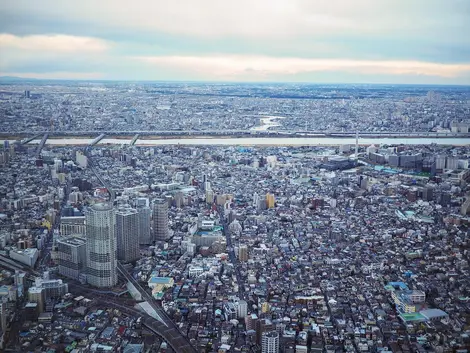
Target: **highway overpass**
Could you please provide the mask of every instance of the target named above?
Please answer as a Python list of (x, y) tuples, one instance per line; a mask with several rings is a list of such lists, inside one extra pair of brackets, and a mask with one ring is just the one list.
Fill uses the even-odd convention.
[[(173, 341), (179, 345), (178, 349), (172, 346), (172, 348), (179, 352), (197, 352), (191, 344), (186, 336), (182, 334), (175, 324), (168, 316), (161, 306), (157, 305), (154, 299), (140, 284), (136, 279), (131, 276), (121, 263), (118, 262), (117, 268), (120, 275), (133, 284), (142, 297), (152, 308), (157, 314), (160, 320), (156, 320), (153, 318), (147, 318), (144, 322), (152, 325), (159, 330), (162, 335), (170, 344)], [(181, 349), (183, 348), (187, 349), (185, 351)]]

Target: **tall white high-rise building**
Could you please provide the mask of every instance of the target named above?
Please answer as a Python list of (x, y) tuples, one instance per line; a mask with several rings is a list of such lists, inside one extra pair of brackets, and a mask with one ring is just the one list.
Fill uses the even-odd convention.
[(139, 244), (146, 245), (150, 245), (153, 241), (151, 230), (151, 209), (146, 206), (138, 206), (137, 210), (138, 214), (138, 232)]
[(153, 214), (153, 224), (154, 236), (155, 240), (159, 241), (168, 239), (169, 235), (168, 222), (168, 202), (164, 199), (157, 199), (154, 201)]
[(88, 164), (88, 159), (86, 155), (80, 150), (79, 150), (77, 151), (76, 152), (76, 162), (78, 165), (79, 166), (83, 168), (87, 168)]
[(269, 331), (271, 332), (266, 332), (262, 334), (262, 353), (278, 353), (279, 351), (279, 333), (276, 331)]
[(139, 240), (138, 227), (139, 219), (137, 210), (129, 207), (122, 207), (116, 213), (116, 227), (117, 249), (117, 256), (118, 260), (126, 262), (132, 262), (138, 260), (140, 256), (139, 247)]
[(259, 197), (258, 193), (255, 192), (253, 196), (253, 205), (254, 207), (258, 207), (259, 199), (260, 201), (260, 195)]
[(98, 287), (110, 287), (116, 285), (118, 280), (117, 271), (117, 243), (115, 231), (116, 221), (116, 216), (112, 204), (106, 203), (100, 203), (94, 205), (86, 211), (86, 237), (87, 241), (86, 245), (87, 255), (87, 282), (92, 285)]
[(54, 168), (56, 172), (60, 171), (63, 167), (63, 161), (60, 159), (54, 159)]
[(68, 237), (60, 238), (57, 240), (58, 252), (59, 273), (64, 276), (78, 280), (81, 273), (83, 273), (86, 267), (86, 239), (78, 236), (72, 236)]
[(245, 300), (240, 300), (238, 303), (237, 310), (237, 314), (238, 318), (240, 318), (244, 319), (247, 315), (248, 304), (247, 303)]

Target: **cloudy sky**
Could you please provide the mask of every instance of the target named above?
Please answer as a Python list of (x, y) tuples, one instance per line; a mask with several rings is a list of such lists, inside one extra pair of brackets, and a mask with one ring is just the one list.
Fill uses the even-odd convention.
[(313, 82), (419, 83), (470, 84), (470, 0), (179, 0), (0, 0), (0, 75), (42, 78), (148, 80), (264, 81)]

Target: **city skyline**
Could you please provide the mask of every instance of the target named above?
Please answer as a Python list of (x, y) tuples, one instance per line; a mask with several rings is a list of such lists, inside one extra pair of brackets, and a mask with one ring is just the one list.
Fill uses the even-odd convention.
[(464, 34), (470, 32), (470, 25), (467, 20), (470, 13), (470, 3), (457, 0), (446, 2), (440, 0), (407, 2), (403, 1), (384, 1), (379, 3), (364, 0), (352, 3), (345, 1), (322, 2), (294, 1), (223, 2), (207, 0), (198, 3), (182, 1), (165, 5), (157, 1), (98, 3), (83, 1), (79, 3), (48, 1), (33, 3), (21, 1), (0, 4), (0, 76), (55, 79), (139, 80), (266, 82), (452, 84), (470, 84), (470, 39)]
[(462, 352), (470, 349), (470, 232), (470, 86), (174, 83), (3, 80), (0, 92), (0, 269), (0, 351), (77, 351), (256, 353), (384, 352)]

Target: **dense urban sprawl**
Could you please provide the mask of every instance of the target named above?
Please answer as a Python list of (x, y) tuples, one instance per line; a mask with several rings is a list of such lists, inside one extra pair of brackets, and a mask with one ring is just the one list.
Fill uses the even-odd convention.
[[(307, 353), (366, 352), (466, 352), (470, 347), (470, 246), (469, 242), (470, 206), (470, 145), (422, 144), (346, 144), (340, 139), (332, 146), (276, 146), (275, 139), (270, 147), (231, 145), (200, 145), (134, 146), (128, 143), (81, 146), (45, 146), (7, 139), (0, 148), (0, 350), (7, 352), (263, 352)], [(192, 85), (147, 85), (78, 83), (37, 85), (30, 94), (21, 84), (1, 88), (1, 132), (80, 130), (185, 129), (252, 129), (266, 124), (271, 129), (302, 129), (307, 120), (317, 130), (378, 130), (468, 132), (468, 92), (461, 88), (445, 88), (440, 94), (422, 87), (397, 91), (383, 86), (371, 91), (361, 87), (361, 96), (350, 100), (355, 88), (301, 89), (274, 86)], [(274, 122), (259, 121), (259, 115), (285, 117)]]

